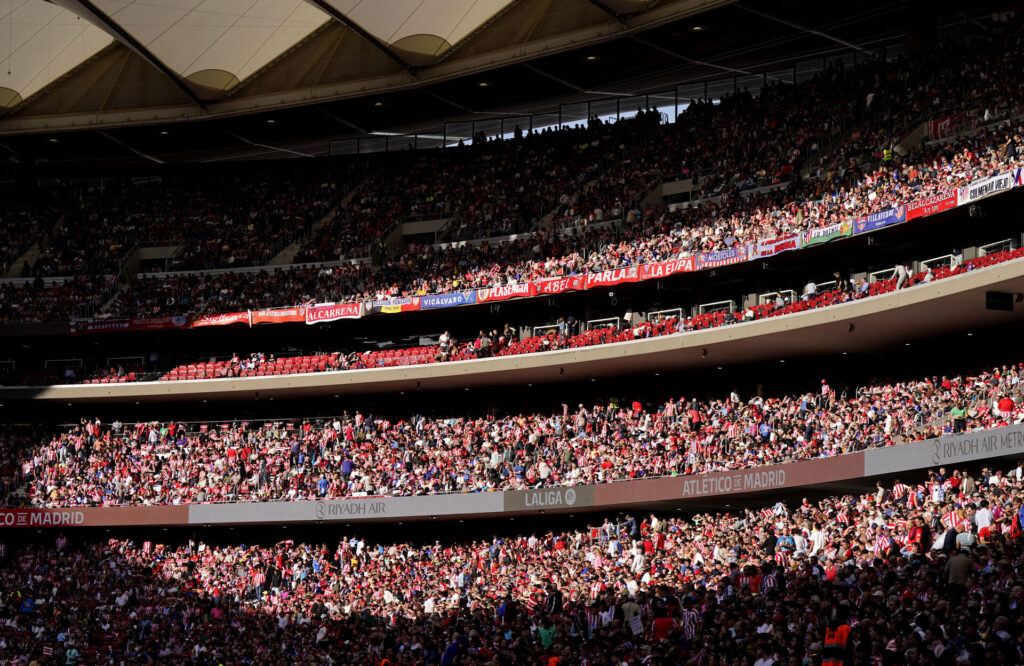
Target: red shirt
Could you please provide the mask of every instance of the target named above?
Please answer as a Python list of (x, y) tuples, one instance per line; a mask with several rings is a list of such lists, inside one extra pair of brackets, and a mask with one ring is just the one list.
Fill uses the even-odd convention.
[(659, 641), (666, 638), (677, 625), (676, 621), (668, 617), (660, 617), (655, 619), (652, 626), (654, 640)]

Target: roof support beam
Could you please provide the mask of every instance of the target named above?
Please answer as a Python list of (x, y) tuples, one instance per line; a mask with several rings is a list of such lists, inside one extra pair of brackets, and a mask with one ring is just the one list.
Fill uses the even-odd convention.
[(737, 3), (734, 7), (755, 15), (787, 26), (803, 32), (821, 37), (852, 49), (866, 53), (873, 53), (861, 46), (834, 36), (828, 33), (801, 25), (772, 15), (762, 11), (753, 9)]
[(737, 74), (750, 75), (750, 71), (732, 67), (717, 64), (707, 61), (693, 59), (671, 50), (660, 46), (635, 35), (631, 35), (629, 38), (648, 47), (691, 64), (713, 68)]
[(181, 77), (165, 64), (135, 38), (107, 15), (95, 7), (91, 0), (76, 0), (79, 5), (90, 13), (103, 27), (120, 41), (133, 50), (167, 77), (201, 108), (205, 108), (205, 103), (196, 93)]
[(627, 21), (627, 16), (616, 11), (600, 0), (588, 0), (588, 2), (607, 14), (621, 23), (625, 25)]
[(384, 53), (410, 73), (415, 75), (416, 69), (386, 45), (375, 37), (361, 26), (353, 21), (327, 2), (326, 0), (307, 0), (326, 13), (334, 19), (344, 25), (358, 34), (376, 48)]
[[(458, 49), (478, 35), (493, 24), (500, 18), (511, 10), (515, 5), (519, 4), (524, 0), (512, 0), (486, 21), (475, 28), (450, 48), (435, 59), (431, 66), (437, 65), (447, 59)], [(552, 0), (547, 0), (549, 4)]]

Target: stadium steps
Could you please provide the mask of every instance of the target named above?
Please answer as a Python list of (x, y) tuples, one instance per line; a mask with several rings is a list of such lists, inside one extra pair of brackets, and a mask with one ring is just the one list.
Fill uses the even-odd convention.
[[(338, 204), (325, 214), (322, 218), (312, 225), (308, 235), (310, 238), (316, 234), (333, 219), (342, 209), (348, 205), (354, 196), (370, 177), (367, 177), (350, 189)], [(291, 265), (302, 246), (302, 241), (297, 241), (286, 246), (267, 262), (267, 265), (277, 266), (282, 265)]]
[[(556, 230), (553, 222), (555, 213), (558, 209), (558, 207), (539, 219), (529, 231), (534, 232), (540, 230)], [(599, 180), (595, 178), (586, 182), (583, 187), (575, 190), (571, 195), (569, 199), (569, 205), (574, 205), (578, 200), (580, 193), (589, 191)]]
[(799, 172), (801, 179), (807, 179), (815, 171), (819, 168), (818, 158), (822, 155), (829, 154), (835, 148), (849, 141), (854, 132), (860, 129), (861, 125), (853, 125), (844, 129), (828, 142), (820, 145), (818, 150), (813, 154), (808, 156), (804, 161)]
[(18, 278), (22, 277), (22, 273), (23, 267), (27, 264), (34, 264), (41, 254), (39, 243), (35, 243), (14, 261), (10, 268), (5, 275), (6, 278)]

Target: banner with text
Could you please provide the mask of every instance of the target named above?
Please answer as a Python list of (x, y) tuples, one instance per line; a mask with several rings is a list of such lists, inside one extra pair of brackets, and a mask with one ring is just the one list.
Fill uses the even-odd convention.
[(424, 296), (420, 297), (419, 307), (422, 310), (444, 308), (475, 304), (477, 301), (477, 292), (475, 291), (468, 291)]
[(981, 199), (996, 193), (1008, 190), (1014, 187), (1015, 173), (1008, 172), (973, 182), (970, 184), (959, 188), (957, 195), (958, 205), (965, 205)]
[(307, 325), (330, 322), (345, 319), (356, 319), (360, 318), (362, 311), (362, 303), (342, 303), (340, 304), (321, 304), (305, 307), (305, 321)]
[(476, 292), (476, 298), (479, 303), (507, 300), (514, 298), (526, 297), (535, 295), (533, 283), (521, 283), (523, 284), (510, 285), (498, 287), (479, 289)]
[(0, 509), (0, 528), (80, 527), (138, 525), (187, 525), (189, 521), (189, 506), (164, 505), (143, 507), (87, 507)]
[(946, 138), (952, 136), (962, 124), (966, 121), (968, 116), (966, 112), (961, 112), (939, 119), (929, 120), (927, 123), (928, 141), (933, 141)]
[(898, 207), (873, 213), (864, 218), (856, 220), (854, 224), (855, 232), (857, 234), (870, 232), (881, 228), (906, 221), (906, 206), (900, 206)]
[(758, 242), (756, 246), (756, 252), (755, 257), (760, 258), (770, 257), (783, 252), (799, 249), (801, 245), (801, 239), (799, 234), (791, 234), (786, 236)]
[(235, 313), (228, 313), (197, 316), (191, 323), (191, 328), (211, 326), (221, 326), (237, 324), (244, 324), (251, 325), (250, 312), (239, 312)]
[(642, 280), (656, 279), (666, 277), (677, 273), (690, 272), (694, 271), (694, 256), (693, 256), (650, 264), (646, 264), (640, 267), (640, 274)]
[(75, 321), (71, 322), (71, 335), (95, 333), (129, 331), (158, 330), (170, 328), (188, 328), (188, 317), (184, 315), (176, 315), (172, 316), (120, 319), (93, 320)]
[(745, 245), (739, 247), (713, 252), (708, 252), (697, 255), (694, 262), (694, 266), (696, 270), (711, 268), (742, 262), (747, 260), (748, 256), (748, 247)]
[(395, 297), (387, 299), (377, 300), (370, 303), (369, 310), (370, 313), (392, 314), (419, 310), (420, 297)]
[(301, 307), (259, 310), (251, 312), (251, 321), (252, 325), (261, 324), (298, 323), (306, 321), (305, 306)]
[(534, 290), (536, 295), (551, 295), (563, 293), (569, 291), (581, 290), (586, 288), (586, 277), (582, 275), (568, 277), (547, 279), (533, 283)]
[(852, 235), (853, 226), (850, 221), (845, 221), (840, 223), (818, 228), (807, 230), (802, 233), (802, 246), (810, 246), (828, 242), (835, 239)]
[(897, 471), (920, 469), (945, 465), (958, 465), (974, 461), (1009, 456), (1019, 459), (1024, 458), (1024, 425), (1013, 425), (1004, 427), (941, 437), (903, 445), (865, 451), (865, 475), (869, 476)]
[(906, 216), (907, 220), (915, 219), (921, 217), (930, 215), (955, 208), (957, 205), (957, 195), (955, 191), (953, 192), (935, 195), (907, 204), (907, 211)]
[(587, 281), (586, 285), (588, 289), (600, 287), (612, 286), (620, 284), (636, 282), (641, 280), (639, 266), (630, 267), (603, 271), (596, 273), (587, 274)]

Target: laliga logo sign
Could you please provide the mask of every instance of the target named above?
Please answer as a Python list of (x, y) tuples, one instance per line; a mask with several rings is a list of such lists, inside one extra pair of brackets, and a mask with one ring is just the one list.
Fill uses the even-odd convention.
[(524, 506), (531, 507), (570, 506), (574, 505), (577, 499), (577, 495), (574, 489), (569, 488), (564, 490), (556, 489), (536, 491), (528, 493), (524, 498)]

